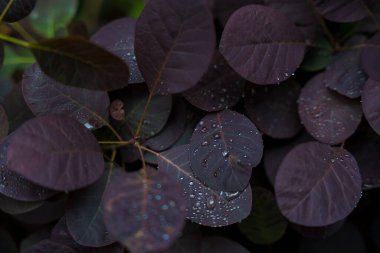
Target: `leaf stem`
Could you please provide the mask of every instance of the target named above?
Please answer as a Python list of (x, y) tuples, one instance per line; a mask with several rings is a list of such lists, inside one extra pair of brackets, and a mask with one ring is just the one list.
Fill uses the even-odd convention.
[(2, 40), (11, 43), (27, 48), (33, 48), (33, 44), (26, 41), (15, 38), (4, 34), (0, 34), (0, 40)]
[(104, 145), (118, 145), (122, 146), (132, 144), (133, 142), (133, 140), (128, 140), (130, 141), (98, 141), (99, 144)]
[(24, 29), (24, 27), (17, 22), (18, 23), (12, 23), (8, 25), (13, 29), (25, 40), (31, 42), (36, 42), (36, 41), (33, 36), (29, 33), (28, 32), (28, 31)]
[(0, 17), (0, 23), (1, 23), (8, 11), (12, 4), (13, 4), (14, 0), (10, 0), (7, 4), (5, 8), (1, 14)]
[(142, 113), (135, 133), (135, 137), (139, 137), (141, 129), (146, 113), (151, 102), (154, 95), (154, 89), (152, 89), (149, 93), (149, 95), (146, 103), (144, 107), (143, 113)]

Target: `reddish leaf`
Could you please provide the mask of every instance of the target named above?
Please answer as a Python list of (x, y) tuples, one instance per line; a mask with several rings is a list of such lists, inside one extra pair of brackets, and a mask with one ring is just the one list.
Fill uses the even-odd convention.
[(184, 225), (185, 219), (184, 200), (183, 200), (180, 187), (176, 182), (172, 181), (169, 175), (161, 171), (156, 171), (151, 168), (146, 168), (146, 179), (136, 172), (132, 173), (119, 172), (115, 173), (111, 180), (110, 187), (105, 191), (104, 214), (105, 224), (112, 235), (132, 252), (147, 252), (164, 250), (170, 246), (176, 239), (179, 235)]
[(152, 92), (160, 94), (165, 94), (178, 93), (186, 90), (194, 86), (201, 78), (206, 71), (211, 61), (215, 45), (215, 33), (211, 14), (207, 8), (201, 0), (157, 0), (153, 1), (149, 1), (137, 22), (136, 27), (136, 38), (135, 45), (137, 61), (141, 72)]
[(219, 47), (220, 51), (232, 68), (244, 78), (254, 83), (261, 85), (279, 83), (289, 78), (298, 67), (303, 59), (305, 48), (302, 35), (291, 21), (281, 13), (271, 8), (258, 5), (250, 5), (241, 8), (234, 13), (229, 20), (223, 32), (222, 38)]
[(198, 108), (209, 112), (218, 111), (232, 107), (238, 103), (242, 96), (244, 82), (236, 72), (232, 69), (218, 51), (214, 56), (213, 61), (208, 70), (196, 86), (185, 92), (183, 94), (190, 103)]
[(103, 155), (97, 141), (90, 131), (86, 129), (74, 119), (60, 115), (47, 114), (30, 120), (21, 126), (11, 137), (7, 157), (7, 164), (13, 170), (33, 182), (40, 185), (51, 189), (65, 191), (72, 191), (89, 185), (95, 182), (103, 173), (104, 167)]
[(300, 121), (297, 111), (297, 101), (301, 88), (299, 84), (293, 81), (289, 81), (278, 86), (248, 88), (248, 95), (245, 99), (245, 108), (249, 117), (262, 132), (273, 138), (291, 138), (298, 134), (302, 127)]
[(282, 162), (277, 174), (275, 184), (275, 189), (277, 202), (282, 213), (288, 220), (294, 223), (305, 226), (325, 226), (336, 222), (344, 218), (350, 214), (358, 202), (361, 196), (361, 177), (359, 172), (357, 163), (352, 155), (347, 151), (342, 148), (329, 147), (329, 145), (316, 142), (308, 142), (297, 146), (289, 152)]
[(159, 170), (163, 170), (169, 174), (174, 176), (176, 180), (180, 183), (183, 189), (183, 197), (186, 202), (187, 218), (201, 225), (215, 227), (230, 225), (234, 223), (239, 222), (248, 216), (251, 210), (252, 204), (252, 196), (250, 185), (241, 192), (234, 192), (216, 191), (202, 184), (193, 174), (191, 170), (189, 158), (190, 153), (190, 145), (182, 145), (160, 154), (158, 161)]
[(135, 32), (135, 28), (136, 22), (135, 20), (127, 17), (127, 18), (118, 19), (113, 21), (102, 27), (91, 37), (91, 41), (105, 48), (111, 52), (117, 55), (127, 63), (129, 67), (130, 71), (129, 83), (140, 83), (145, 81), (142, 77), (137, 64), (134, 50)]
[(320, 73), (311, 79), (302, 90), (299, 100), (299, 104), (298, 111), (302, 122), (309, 134), (319, 141), (330, 144), (337, 144), (343, 142), (355, 132), (361, 120), (362, 112), (359, 101), (350, 99), (327, 89), (324, 84), (324, 73)]
[(263, 152), (263, 145), (261, 135), (253, 123), (245, 116), (236, 112), (227, 110), (221, 112), (207, 115), (197, 125), (191, 139), (191, 150), (190, 157), (191, 167), (194, 174), (203, 184), (213, 189), (220, 191), (234, 192), (244, 190), (248, 185), (253, 168), (260, 162)]
[(23, 76), (22, 89), (25, 100), (29, 107), (35, 115), (40, 115), (48, 113), (53, 113), (66, 115), (76, 119), (89, 129), (99, 128), (107, 124), (108, 116), (108, 109), (110, 102), (107, 92), (91, 90), (67, 86), (53, 80), (44, 74), (40, 69), (37, 64), (34, 64), (25, 71)]
[(365, 117), (375, 132), (379, 135), (380, 135), (380, 98), (379, 100), (380, 93), (380, 82), (369, 79), (366, 83), (363, 89), (362, 100), (362, 105)]

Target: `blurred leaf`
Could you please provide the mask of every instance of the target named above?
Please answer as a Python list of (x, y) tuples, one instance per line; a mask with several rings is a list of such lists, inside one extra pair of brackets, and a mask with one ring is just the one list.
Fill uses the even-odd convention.
[(332, 47), (329, 42), (325, 37), (320, 37), (320, 38), (316, 40), (314, 44), (315, 47), (312, 47), (307, 53), (301, 65), (301, 69), (306, 70), (304, 71), (314, 72), (322, 70), (327, 66), (330, 61), (330, 59), (332, 55)]
[(74, 17), (77, 11), (78, 7), (78, 0), (39, 0), (28, 18), (32, 27), (39, 33), (44, 36), (50, 38), (54, 37), (54, 36), (59, 29), (66, 28), (70, 23)]

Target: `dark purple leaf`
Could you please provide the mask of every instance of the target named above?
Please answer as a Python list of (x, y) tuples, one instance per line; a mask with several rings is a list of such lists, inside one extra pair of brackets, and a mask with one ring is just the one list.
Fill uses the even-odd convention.
[(349, 140), (347, 148), (354, 156), (358, 163), (362, 179), (363, 189), (367, 190), (380, 187), (380, 138), (374, 134), (364, 134), (358, 135), (353, 138)]
[(324, 75), (324, 80), (326, 87), (327, 87), (347, 97), (352, 98), (357, 98), (361, 96), (362, 87), (367, 79), (366, 75), (361, 68), (360, 63), (360, 50), (352, 50), (350, 51), (344, 51), (337, 54), (333, 56), (328, 66)]
[(0, 193), (1, 193), (10, 198), (21, 201), (37, 201), (46, 199), (54, 195), (56, 192), (52, 190), (42, 187), (31, 182), (24, 177), (17, 173), (12, 170), (12, 168), (9, 168), (7, 162), (7, 157), (9, 145), (9, 139), (12, 137), (10, 136), (4, 140), (0, 144)]
[[(130, 139), (135, 133), (139, 123), (149, 96), (147, 88), (143, 85), (139, 85), (138, 87), (134, 86), (126, 90), (125, 94), (118, 95), (123, 104), (122, 110), (124, 110), (125, 118), (119, 123), (123, 126), (122, 132), (125, 138), (126, 139)], [(167, 122), (171, 112), (172, 106), (172, 96), (167, 96), (155, 95), (151, 100), (147, 109), (140, 132), (140, 139), (144, 140), (159, 133), (163, 129)]]
[(104, 164), (103, 155), (95, 137), (92, 133), (75, 120), (69, 117), (60, 115), (48, 114), (30, 120), (24, 124), (12, 135), (8, 149), (7, 160), (7, 165), (14, 171), (20, 174), (32, 182), (51, 189), (65, 191), (72, 191), (92, 184), (101, 176), (104, 170)]
[[(8, 117), (9, 127), (9, 132), (13, 132), (16, 129), (23, 123), (34, 116), (25, 102), (22, 94), (21, 85), (14, 83), (12, 85), (12, 90), (6, 96), (2, 103), (3, 106)], [(4, 83), (1, 84), (4, 85)]]
[(136, 26), (136, 34), (135, 47), (137, 60), (140, 70), (148, 85), (151, 92), (162, 94), (169, 94), (182, 92), (196, 85), (206, 71), (211, 61), (215, 45), (215, 34), (212, 16), (208, 9), (201, 0), (156, 0), (154, 1), (149, 1), (138, 20)]
[(369, 76), (372, 79), (376, 81), (380, 81), (380, 72), (378, 71), (378, 67), (380, 64), (380, 48), (379, 50), (380, 44), (380, 32), (374, 35), (371, 39), (367, 41), (361, 51), (361, 65), (364, 70)]
[(248, 94), (245, 99), (245, 108), (248, 115), (257, 127), (265, 134), (274, 138), (289, 138), (293, 137), (299, 133), (302, 127), (300, 121), (297, 110), (297, 100), (301, 90), (301, 86), (297, 83), (291, 80), (290, 80), (278, 86), (247, 88)]
[[(35, 6), (37, 1), (38, 0), (14, 0), (9, 9), (4, 17), (4, 21), (9, 22), (15, 22), (20, 20), (28, 16)], [(0, 0), (0, 13), (2, 13), (5, 9), (10, 0)]]
[(44, 202), (40, 200), (38, 201), (31, 201), (25, 202), (27, 201), (21, 201), (10, 198), (2, 194), (0, 194), (0, 209), (4, 212), (10, 214), (19, 214), (28, 212), (33, 210), (41, 206)]
[(53, 79), (66, 85), (82, 88), (98, 90), (113, 90), (122, 88), (128, 85), (129, 71), (128, 67), (123, 60), (99, 46), (82, 39), (75, 37), (62, 38), (46, 40), (32, 45), (32, 51), (43, 72)]
[(366, 83), (363, 89), (362, 98), (362, 106), (364, 113), (365, 118), (366, 118), (373, 130), (379, 135), (380, 135), (380, 98), (380, 82), (369, 79)]
[(308, 39), (312, 39), (315, 37), (318, 23), (315, 13), (312, 7), (308, 1), (302, 0), (264, 0), (265, 4), (283, 13), (303, 32), (304, 36)]
[(239, 222), (248, 216), (251, 210), (252, 202), (251, 187), (249, 186), (241, 192), (237, 191), (233, 192), (219, 191), (214, 190), (202, 184), (193, 174), (191, 170), (189, 158), (190, 153), (190, 145), (182, 145), (160, 154), (158, 158), (158, 164), (159, 170), (163, 170), (174, 177), (181, 185), (183, 189), (183, 197), (186, 202), (187, 218), (199, 224), (206, 226), (217, 227), (230, 225), (234, 223)]
[(34, 64), (25, 71), (23, 76), (22, 87), (24, 98), (29, 107), (36, 116), (48, 113), (53, 113), (66, 115), (76, 119), (89, 129), (94, 129), (99, 128), (107, 124), (108, 116), (108, 110), (110, 102), (107, 92), (91, 90), (80, 88), (67, 86), (53, 80), (43, 73), (37, 64)]
[(159, 253), (199, 253), (201, 249), (202, 239), (202, 235), (198, 230), (193, 233), (183, 235), (179, 238), (176, 241), (170, 248)]
[(52, 230), (51, 233), (50, 239), (55, 242), (57, 242), (65, 245), (75, 250), (76, 253), (123, 253), (124, 251), (124, 247), (117, 243), (115, 243), (111, 245), (103, 247), (88, 247), (82, 246), (75, 242), (75, 241), (70, 234), (66, 225), (66, 220), (64, 215), (57, 223)]
[(322, 16), (327, 19), (334, 22), (355, 22), (361, 20), (369, 15), (368, 5), (374, 1), (372, 0), (313, 0), (315, 7)]
[(256, 127), (248, 118), (241, 114), (230, 110), (225, 110), (221, 112), (207, 115), (200, 121), (195, 129), (191, 139), (191, 148), (190, 159), (191, 167), (195, 177), (199, 179), (203, 184), (215, 190), (232, 192), (241, 191), (245, 189), (249, 183), (252, 170), (261, 160), (263, 153), (263, 145), (262, 138)]
[(114, 174), (104, 196), (104, 217), (106, 226), (111, 234), (115, 238), (130, 250), (130, 252), (145, 252), (158, 251), (166, 249), (174, 242), (179, 235), (185, 223), (185, 208), (180, 185), (172, 180), (170, 176), (162, 171), (155, 171), (152, 167), (145, 168), (146, 178), (137, 172), (127, 173), (121, 171)]
[(73, 194), (69, 200), (66, 212), (66, 221), (68, 229), (76, 242), (81, 245), (91, 247), (101, 247), (109, 245), (115, 242), (115, 240), (109, 236), (109, 232), (107, 230), (103, 221), (103, 212), (102, 207), (104, 199), (104, 193), (109, 183), (110, 175), (117, 169), (110, 165), (107, 165), (107, 169), (100, 179), (94, 184)]
[(222, 25), (225, 25), (233, 12), (244, 6), (252, 4), (261, 4), (264, 2), (261, 0), (214, 0), (214, 5), (213, 3), (212, 9), (214, 16), (220, 21)]
[(134, 49), (135, 33), (135, 29), (136, 21), (133, 19), (127, 17), (113, 21), (102, 27), (90, 38), (92, 42), (101, 46), (105, 48), (111, 52), (119, 56), (130, 67), (130, 72), (129, 83), (138, 83), (145, 82), (139, 70), (136, 60)]
[(286, 219), (282, 216), (279, 210), (273, 193), (261, 187), (255, 187), (253, 190), (253, 202), (255, 203), (255, 207), (253, 208), (250, 215), (243, 222), (239, 224), (239, 228), (242, 233), (251, 241), (256, 244), (262, 244), (266, 245), (271, 244), (277, 241), (282, 238), (286, 231), (287, 223)]
[(308, 133), (321, 142), (331, 144), (337, 144), (343, 142), (355, 132), (361, 120), (362, 114), (362, 110), (359, 101), (350, 99), (334, 92), (325, 87), (324, 82), (324, 77), (325, 71), (313, 77), (302, 90), (299, 100), (298, 99), (299, 104), (298, 111), (302, 122)]
[(74, 250), (62, 244), (57, 243), (46, 239), (32, 246), (27, 249), (22, 251), (22, 253), (76, 253)]
[(161, 132), (147, 140), (144, 144), (145, 146), (149, 147), (154, 150), (158, 151), (162, 151), (167, 149), (171, 146), (180, 138), (184, 131), (186, 126), (187, 107), (183, 100), (174, 100), (173, 109), (168, 119), (167, 123)]
[(220, 53), (216, 52), (208, 70), (196, 86), (183, 93), (184, 97), (193, 105), (201, 109), (209, 112), (218, 111), (232, 107), (238, 103), (242, 96), (243, 92), (244, 81), (228, 64)]
[(337, 148), (317, 142), (309, 142), (298, 145), (289, 152), (283, 160), (276, 177), (275, 188), (277, 202), (282, 213), (288, 220), (294, 223), (305, 226), (325, 226), (336, 222), (344, 218), (350, 214), (358, 202), (361, 196), (361, 178), (356, 160), (349, 152), (342, 148)]
[(8, 117), (4, 108), (1, 104), (0, 106), (0, 140), (7, 136), (9, 129), (9, 124)]
[(43, 224), (52, 222), (57, 220), (62, 217), (65, 211), (67, 200), (65, 197), (60, 199), (50, 201), (46, 201), (39, 207), (28, 212), (20, 214), (14, 215), (12, 216), (16, 219), (22, 222), (30, 224)]
[(289, 78), (299, 66), (304, 57), (305, 47), (303, 36), (295, 25), (285, 16), (281, 13), (271, 8), (258, 5), (250, 5), (241, 8), (234, 13), (229, 20), (223, 32), (222, 38), (219, 47), (220, 51), (232, 68), (244, 78), (254, 83), (261, 85), (279, 83)]

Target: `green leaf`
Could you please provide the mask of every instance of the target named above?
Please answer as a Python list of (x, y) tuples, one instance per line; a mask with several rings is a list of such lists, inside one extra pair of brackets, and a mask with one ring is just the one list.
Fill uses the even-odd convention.
[(269, 191), (264, 188), (260, 187), (255, 187), (253, 190), (253, 200), (254, 206), (252, 210), (250, 215), (243, 222), (238, 225), (242, 233), (251, 241), (256, 244), (262, 244), (266, 245), (271, 244), (275, 242), (280, 239), (285, 233), (287, 225), (287, 221), (281, 214), (278, 208), (273, 194)]
[(78, 9), (78, 0), (39, 0), (28, 18), (31, 25), (34, 29), (36, 31), (45, 37), (52, 38), (56, 33), (59, 29), (66, 28), (70, 23), (74, 17)]
[(35, 44), (31, 44), (30, 47), (34, 55), (42, 70), (51, 78), (66, 85), (88, 89), (101, 90), (115, 90), (127, 86), (129, 77), (129, 71), (128, 67), (123, 60), (102, 48), (94, 44), (82, 39), (74, 37), (51, 39)]
[(4, 60), (3, 65), (0, 72), (0, 77), (5, 78), (11, 77), (16, 70), (22, 70), (24, 69), (35, 62), (35, 60), (33, 56), (30, 51), (30, 50), (27, 49), (22, 47), (17, 47), (17, 51), (12, 47), (8, 45), (4, 44)]

